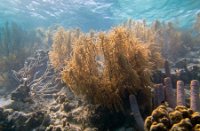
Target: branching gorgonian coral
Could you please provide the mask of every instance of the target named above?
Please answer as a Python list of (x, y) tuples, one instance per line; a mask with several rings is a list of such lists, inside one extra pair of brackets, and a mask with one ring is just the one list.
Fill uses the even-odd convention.
[[(150, 89), (148, 88), (151, 84), (151, 71), (158, 66), (161, 62), (161, 58), (158, 50), (155, 49), (152, 45), (154, 41), (142, 40), (136, 37), (135, 31), (124, 27), (116, 27), (107, 32), (93, 32), (89, 34), (83, 34), (75, 38), (73, 36), (70, 47), (65, 41), (68, 41), (68, 35), (63, 35), (67, 33), (67, 32), (63, 30), (57, 33), (55, 41), (52, 50), (54, 55), (50, 53), (50, 59), (52, 59), (52, 63), (61, 63), (64, 67), (62, 72), (62, 78), (65, 83), (77, 94), (82, 95), (89, 101), (95, 104), (99, 104), (109, 108), (114, 109), (118, 111), (123, 110), (125, 101), (126, 94), (134, 94), (139, 98), (138, 91), (141, 94), (145, 94), (143, 96), (145, 100), (150, 98)], [(140, 104), (151, 103), (148, 101), (142, 101), (138, 103)], [(58, 64), (53, 64), (56, 69)], [(56, 41), (62, 45), (56, 45)], [(59, 53), (55, 51), (56, 49), (60, 50)], [(61, 61), (57, 62), (56, 60), (60, 60), (61, 57)], [(66, 52), (70, 52), (69, 54)], [(60, 54), (65, 53), (67, 54)]]

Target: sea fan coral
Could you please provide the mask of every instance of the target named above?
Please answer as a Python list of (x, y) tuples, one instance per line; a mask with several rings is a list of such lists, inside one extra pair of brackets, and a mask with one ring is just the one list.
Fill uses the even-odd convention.
[[(151, 103), (150, 101), (146, 101), (146, 99), (150, 100), (150, 90), (148, 87), (152, 84), (151, 79), (151, 71), (162, 61), (158, 50), (155, 49), (156, 46), (151, 46), (153, 45), (152, 41), (148, 41), (146, 38), (142, 40), (138, 38), (134, 31), (134, 28), (117, 27), (112, 29), (108, 33), (103, 32), (97, 33), (93, 32), (89, 34), (84, 34), (82, 33), (79, 37), (73, 36), (69, 39), (69, 33), (63, 30), (58, 31), (58, 32), (55, 36), (53, 44), (52, 49), (49, 54), (51, 62), (56, 69), (64, 66), (63, 71), (61, 72), (63, 81), (77, 94), (85, 96), (87, 100), (95, 104), (100, 104), (110, 109), (114, 109), (118, 111), (123, 110), (124, 98), (127, 97), (126, 94), (136, 94), (136, 98), (141, 94), (146, 94), (142, 96), (145, 101), (138, 101), (139, 105), (145, 105), (145, 103)], [(153, 57), (156, 55), (158, 57)]]
[(64, 61), (69, 59), (72, 51), (72, 44), (74, 40), (78, 38), (80, 34), (79, 35), (79, 31), (78, 29), (73, 31), (73, 30), (66, 31), (62, 28), (60, 28), (56, 33), (53, 38), (52, 50), (49, 52), (50, 60), (51, 63), (56, 70), (58, 70), (62, 68), (64, 64)]

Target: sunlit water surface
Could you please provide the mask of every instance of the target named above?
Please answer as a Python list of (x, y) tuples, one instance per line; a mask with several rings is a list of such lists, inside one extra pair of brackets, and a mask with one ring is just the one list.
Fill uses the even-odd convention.
[(171, 21), (176, 23), (179, 27), (187, 28), (191, 26), (194, 21), (196, 15), (200, 10), (200, 0), (0, 0), (0, 24), (2, 24), (6, 21), (14, 21), (22, 25), (26, 28), (35, 27), (41, 26), (46, 27), (58, 24), (62, 25), (69, 28), (78, 27), (85, 31), (92, 29), (105, 30), (128, 19), (129, 18), (140, 20), (145, 19), (149, 23), (155, 20), (166, 21)]

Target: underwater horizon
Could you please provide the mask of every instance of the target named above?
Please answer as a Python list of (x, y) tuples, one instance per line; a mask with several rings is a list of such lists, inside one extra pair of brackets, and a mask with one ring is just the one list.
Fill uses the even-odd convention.
[(115, 26), (129, 19), (140, 20), (145, 20), (149, 24), (156, 20), (163, 22), (171, 22), (175, 23), (177, 27), (186, 29), (191, 27), (195, 20), (196, 16), (200, 11), (200, 1), (196, 0), (163, 0), (159, 1), (153, 0), (86, 0), (88, 1), (80, 0), (72, 0), (74, 1), (66, 0), (9, 0), (1, 0), (0, 7), (0, 25), (2, 25), (6, 22), (14, 22), (20, 25), (25, 28), (49, 27), (50, 26), (60, 25), (69, 28), (79, 28), (84, 31), (95, 30), (106, 30), (113, 26)]

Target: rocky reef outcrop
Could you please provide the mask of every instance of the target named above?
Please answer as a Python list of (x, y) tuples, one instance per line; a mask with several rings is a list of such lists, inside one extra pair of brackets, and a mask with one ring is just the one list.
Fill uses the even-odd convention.
[(74, 94), (66, 85), (62, 83), (59, 73), (55, 72), (51, 65), (49, 64), (48, 51), (38, 50), (33, 56), (28, 58), (25, 62), (24, 67), (17, 71), (12, 70), (13, 76), (18, 83), (18, 87), (13, 91), (11, 92), (10, 97), (13, 100), (10, 104), (0, 108), (0, 130), (5, 131), (29, 131), (33, 130), (38, 131), (88, 131), (109, 130), (107, 129), (113, 130), (117, 128), (123, 130), (127, 129), (131, 131), (134, 128), (130, 128), (134, 122), (133, 117), (129, 113), (125, 114), (118, 112), (111, 111), (105, 108), (98, 105), (93, 105), (74, 95)]

